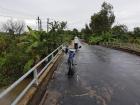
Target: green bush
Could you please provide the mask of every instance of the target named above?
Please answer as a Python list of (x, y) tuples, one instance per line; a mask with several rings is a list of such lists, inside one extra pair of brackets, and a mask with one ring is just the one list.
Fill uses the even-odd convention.
[(15, 38), (11, 38), (11, 36), (4, 35), (0, 35), (0, 87), (8, 85), (12, 83), (22, 76), (25, 73), (32, 67), (42, 59), (63, 43), (69, 43), (73, 37), (71, 34), (62, 30), (57, 31), (55, 30), (47, 33), (43, 31), (37, 31), (33, 30), (29, 27), (28, 26), (29, 32), (25, 34), (20, 36), (16, 36)]

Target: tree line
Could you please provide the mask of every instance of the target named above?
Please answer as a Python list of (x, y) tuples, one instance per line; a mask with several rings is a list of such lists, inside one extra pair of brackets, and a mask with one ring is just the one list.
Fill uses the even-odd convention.
[(129, 31), (127, 26), (123, 24), (120, 24), (114, 25), (115, 21), (115, 15), (113, 10), (113, 6), (109, 3), (108, 2), (104, 2), (101, 7), (101, 10), (93, 15), (90, 20), (89, 24), (86, 24), (84, 28), (81, 31), (81, 35), (88, 43), (93, 44), (99, 44), (105, 42), (119, 42), (126, 43), (124, 42), (131, 43), (135, 43), (140, 44), (140, 27), (136, 27), (132, 30), (134, 31)]

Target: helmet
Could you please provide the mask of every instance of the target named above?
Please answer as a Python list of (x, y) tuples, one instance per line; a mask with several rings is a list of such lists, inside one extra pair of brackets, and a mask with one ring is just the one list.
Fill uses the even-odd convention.
[(77, 35), (76, 37), (75, 35), (75, 39), (78, 39)]

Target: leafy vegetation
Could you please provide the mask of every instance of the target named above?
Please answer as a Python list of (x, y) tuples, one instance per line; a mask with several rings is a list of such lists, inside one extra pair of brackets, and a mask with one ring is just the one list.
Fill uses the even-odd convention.
[(140, 44), (140, 27), (135, 27), (133, 31), (128, 31), (128, 29), (126, 25), (115, 25), (113, 26), (114, 21), (115, 23), (115, 16), (113, 10), (113, 6), (110, 4), (106, 2), (104, 2), (101, 7), (101, 9), (100, 11), (96, 13), (92, 16), (91, 17), (90, 23), (85, 25), (85, 29), (84, 27), (81, 31), (81, 33), (86, 41), (87, 42), (91, 44), (101, 44), (105, 42), (124, 43), (133, 43)]
[(47, 33), (44, 31), (40, 31), (32, 30), (32, 28), (28, 27), (28, 29), (29, 31), (20, 35), (15, 35), (18, 34), (20, 33), (12, 33), (13, 35), (9, 35), (11, 34), (11, 31), (8, 31), (8, 33), (5, 32), (0, 34), (0, 87), (8, 85), (12, 83), (20, 77), (43, 58), (45, 57), (51, 52), (63, 43), (69, 43), (73, 37), (72, 35), (72, 31), (63, 30), (66, 28), (66, 22), (52, 22), (50, 25), (51, 30)]

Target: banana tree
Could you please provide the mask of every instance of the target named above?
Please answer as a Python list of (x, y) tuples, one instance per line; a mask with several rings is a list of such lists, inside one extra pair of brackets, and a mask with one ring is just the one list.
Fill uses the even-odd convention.
[(25, 51), (28, 55), (29, 53), (30, 59), (28, 61), (25, 65), (25, 71), (29, 69), (29, 68), (35, 64), (40, 61), (40, 60), (44, 54), (47, 55), (47, 45), (46, 40), (42, 38), (41, 34), (42, 32), (32, 30), (29, 26), (28, 28), (29, 32), (28, 35), (25, 36), (21, 38), (21, 43), (18, 45), (24, 45), (26, 47), (26, 51)]

